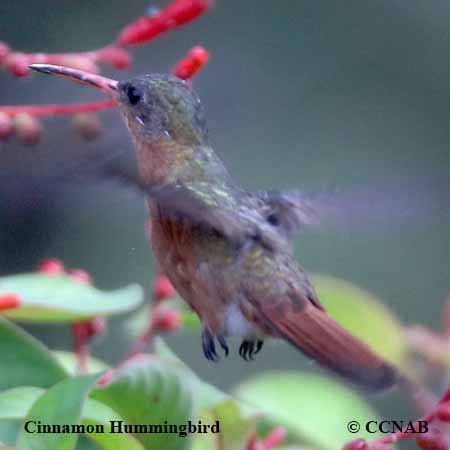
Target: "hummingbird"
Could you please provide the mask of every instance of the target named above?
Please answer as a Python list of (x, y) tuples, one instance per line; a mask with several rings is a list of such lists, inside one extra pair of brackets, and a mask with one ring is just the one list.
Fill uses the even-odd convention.
[(371, 390), (387, 389), (398, 381), (399, 375), (396, 369), (337, 323), (324, 309), (306, 272), (295, 258), (292, 242), (297, 232), (306, 224), (314, 222), (314, 212), (297, 190), (249, 192), (238, 185), (210, 144), (204, 110), (201, 102), (188, 83), (171, 75), (155, 74), (140, 76), (119, 82), (99, 75), (61, 66), (35, 64), (29, 67), (39, 72), (57, 75), (89, 85), (105, 93), (117, 103), (135, 146), (138, 170), (136, 175), (126, 172), (113, 174), (136, 187), (145, 194), (149, 211), (152, 249), (161, 269), (168, 277), (180, 295), (198, 316), (202, 324), (201, 340), (205, 358), (214, 361), (218, 360), (217, 344), (228, 355), (227, 337), (236, 336), (243, 339), (238, 351), (241, 357), (249, 361), (260, 351), (267, 336), (287, 341), (317, 363), (346, 380)]

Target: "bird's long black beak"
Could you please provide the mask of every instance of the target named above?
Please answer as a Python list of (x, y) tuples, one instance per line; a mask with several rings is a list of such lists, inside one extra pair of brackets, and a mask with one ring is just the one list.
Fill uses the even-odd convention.
[(114, 99), (117, 97), (117, 89), (118, 81), (95, 74), (67, 67), (47, 64), (33, 64), (29, 66), (33, 70), (46, 74), (56, 75), (73, 80), (74, 81), (90, 85), (103, 92)]

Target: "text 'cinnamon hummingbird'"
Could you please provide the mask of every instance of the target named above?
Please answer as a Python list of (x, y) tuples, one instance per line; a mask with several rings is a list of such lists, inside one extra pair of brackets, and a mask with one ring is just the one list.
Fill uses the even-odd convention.
[(117, 102), (136, 147), (139, 175), (124, 173), (117, 174), (143, 191), (148, 197), (151, 220), (151, 243), (160, 266), (179, 293), (201, 319), (203, 326), (202, 341), (205, 358), (217, 360), (216, 341), (228, 355), (227, 336), (240, 336), (243, 340), (238, 353), (245, 359), (251, 359), (262, 347), (264, 337), (270, 336), (286, 340), (323, 366), (339, 375), (364, 387), (375, 390), (390, 387), (397, 380), (397, 371), (334, 321), (323, 308), (307, 275), (294, 256), (292, 246), (293, 236), (303, 224), (312, 220), (311, 212), (296, 191), (251, 193), (238, 186), (210, 145), (202, 103), (185, 81), (168, 75), (145, 75), (121, 82), (69, 68), (36, 63), (30, 67), (40, 72), (59, 75), (88, 84), (104, 92)]

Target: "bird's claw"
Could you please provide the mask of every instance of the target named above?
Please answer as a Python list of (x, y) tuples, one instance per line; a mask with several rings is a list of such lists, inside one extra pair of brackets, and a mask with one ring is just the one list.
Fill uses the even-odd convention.
[(253, 360), (253, 356), (257, 354), (261, 349), (263, 345), (263, 341), (261, 340), (244, 340), (241, 344), (239, 348), (239, 355), (246, 361), (248, 361)]
[[(208, 329), (204, 329), (202, 333), (202, 345), (204, 354), (207, 359), (216, 363), (220, 358), (216, 351), (215, 340), (214, 336)], [(227, 357), (229, 353), (229, 349), (225, 339), (221, 334), (217, 338), (219, 343), (225, 354), (225, 357)]]
[(227, 357), (229, 353), (229, 348), (223, 335), (219, 335), (218, 337), (218, 341), (221, 347), (224, 351), (225, 355), (225, 357)]

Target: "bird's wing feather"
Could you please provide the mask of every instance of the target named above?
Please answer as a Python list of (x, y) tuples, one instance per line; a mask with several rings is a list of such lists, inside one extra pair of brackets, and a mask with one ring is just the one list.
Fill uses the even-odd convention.
[(215, 230), (237, 245), (242, 245), (248, 237), (255, 233), (257, 222), (256, 217), (244, 220), (232, 196), (226, 197), (226, 190), (219, 192), (218, 186), (207, 183), (196, 182), (188, 183), (182, 183), (151, 184), (142, 180), (137, 172), (129, 168), (125, 170), (121, 167), (109, 166), (103, 168), (103, 173), (122, 183), (139, 190), (143, 194), (158, 201), (161, 206), (166, 217), (175, 220), (189, 221), (190, 225), (198, 227), (208, 231)]
[(282, 248), (286, 246), (285, 238), (275, 229), (271, 227), (257, 209), (247, 207), (234, 198), (232, 191), (219, 185), (205, 182), (182, 183), (175, 183), (156, 185), (140, 184), (139, 188), (148, 195), (158, 201), (167, 217), (176, 220), (188, 220), (190, 225), (196, 226), (207, 231), (213, 230), (220, 233), (237, 247), (243, 246), (248, 240), (257, 240), (270, 249)]
[(387, 388), (393, 385), (397, 378), (395, 369), (372, 351), (367, 345), (356, 338), (344, 329), (321, 308), (316, 298), (309, 299), (299, 291), (291, 290), (278, 297), (266, 297), (263, 301), (248, 294), (248, 298), (261, 316), (262, 320), (270, 325), (275, 333), (288, 341), (312, 359), (343, 377), (371, 390), (377, 390)]

